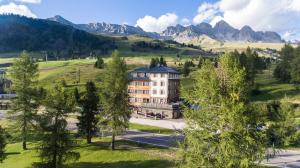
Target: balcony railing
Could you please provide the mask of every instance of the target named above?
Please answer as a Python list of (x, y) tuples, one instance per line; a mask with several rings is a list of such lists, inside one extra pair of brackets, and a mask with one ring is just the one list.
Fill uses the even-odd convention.
[(142, 106), (148, 108), (157, 108), (170, 109), (174, 109), (179, 108), (179, 104), (177, 103), (171, 104), (167, 104), (153, 103), (143, 103)]

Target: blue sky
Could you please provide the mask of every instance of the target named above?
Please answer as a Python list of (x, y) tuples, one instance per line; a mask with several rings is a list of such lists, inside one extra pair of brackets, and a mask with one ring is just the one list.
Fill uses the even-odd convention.
[(246, 25), (251, 26), (254, 30), (271, 31), (275, 31), (281, 34), (284, 39), (291, 40), (295, 39), (300, 40), (300, 0), (0, 0), (0, 14), (7, 13), (11, 13), (23, 15), (31, 17), (46, 18), (56, 15), (60, 15), (69, 20), (75, 23), (106, 22), (111, 23), (124, 24), (124, 23), (135, 26), (139, 26), (146, 31), (157, 32), (163, 31), (166, 27), (178, 24), (188, 25), (193, 24), (198, 24), (202, 22), (207, 22), (213, 25), (220, 20), (224, 20), (234, 27), (239, 29)]
[(134, 25), (138, 19), (146, 15), (157, 17), (166, 13), (175, 13), (182, 17), (193, 18), (196, 14), (198, 8), (202, 2), (198, 0), (44, 0), (39, 4), (31, 4), (30, 7), (33, 12), (39, 17), (43, 18), (47, 18), (53, 16), (57, 14), (61, 15), (70, 20), (76, 23), (101, 22), (103, 21), (113, 23), (117, 23), (121, 24), (124, 22)]

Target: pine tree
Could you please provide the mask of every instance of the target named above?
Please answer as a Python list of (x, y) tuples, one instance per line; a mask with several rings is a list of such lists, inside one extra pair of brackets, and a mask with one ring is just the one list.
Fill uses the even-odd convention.
[(5, 153), (6, 141), (6, 133), (4, 129), (0, 126), (0, 165), (6, 157)]
[(71, 160), (76, 160), (80, 157), (79, 153), (73, 151), (75, 143), (70, 137), (70, 133), (67, 129), (67, 123), (66, 119), (68, 115), (74, 111), (75, 103), (73, 96), (64, 88), (60, 85), (55, 85), (53, 89), (48, 93), (43, 103), (45, 110), (42, 115), (39, 121), (41, 129), (41, 139), (39, 151), (39, 156), (43, 162), (36, 164), (37, 167), (62, 168), (65, 162)]
[(113, 151), (115, 148), (115, 137), (119, 131), (123, 131), (124, 128), (127, 128), (131, 113), (129, 109), (127, 89), (128, 80), (128, 76), (126, 64), (124, 60), (120, 58), (118, 52), (114, 51), (112, 54), (112, 60), (108, 64), (107, 68), (104, 74), (103, 87), (103, 91), (101, 96), (101, 100), (103, 109), (103, 112), (100, 113), (101, 123), (107, 123), (107, 127), (109, 127), (112, 133), (112, 140), (111, 147)]
[(81, 105), (83, 109), (82, 108), (81, 114), (78, 118), (79, 122), (77, 125), (79, 134), (86, 136), (87, 143), (91, 143), (92, 136), (96, 134), (97, 128), (97, 124), (98, 120), (97, 120), (96, 116), (98, 113), (98, 107), (99, 99), (97, 91), (97, 89), (94, 83), (90, 81), (86, 83), (86, 91), (82, 99), (81, 99), (79, 104)]
[(292, 137), (296, 134), (297, 128), (295, 122), (295, 112), (293, 107), (291, 103), (284, 101), (281, 102), (277, 101), (271, 101), (266, 103), (265, 102), (265, 107), (262, 111), (264, 112), (265, 120), (268, 124), (266, 132), (268, 140), (267, 142), (269, 147), (273, 147), (279, 149), (286, 147), (291, 144)]
[(186, 77), (189, 75), (190, 71), (190, 66), (189, 62), (185, 62), (182, 70), (183, 75)]
[(26, 150), (27, 148), (27, 139), (30, 125), (34, 124), (33, 123), (34, 117), (37, 111), (38, 106), (37, 101), (38, 98), (36, 94), (37, 93), (36, 86), (39, 73), (38, 72), (38, 64), (29, 56), (27, 52), (22, 52), (19, 58), (16, 59), (14, 63), (9, 72), (10, 77), (12, 81), (12, 90), (17, 93), (17, 97), (12, 100), (12, 109), (10, 112), (15, 120), (16, 120), (18, 125), (20, 125), (22, 135), (23, 143), (23, 149)]
[(291, 72), (290, 74), (291, 78), (291, 82), (295, 84), (296, 88), (299, 89), (300, 79), (300, 55), (292, 60), (294, 61), (292, 62), (291, 63)]
[(75, 87), (74, 92), (74, 97), (77, 104), (81, 103), (80, 102), (80, 95), (79, 91), (77, 87)]
[(207, 61), (202, 65), (202, 68), (197, 71), (195, 85), (193, 89), (188, 91), (183, 90), (184, 98), (191, 104), (196, 105), (200, 108), (185, 108), (184, 116), (187, 126), (184, 132), (186, 138), (183, 144), (180, 152), (183, 159), (181, 163), (182, 167), (190, 168), (207, 167), (251, 167), (264, 156), (264, 144), (263, 133), (257, 129), (260, 122), (259, 117), (255, 111), (250, 108), (248, 98), (249, 90), (244, 69), (239, 64), (237, 59), (225, 53), (220, 59), (216, 68), (211, 62)]
[(153, 68), (157, 66), (157, 64), (156, 59), (152, 58), (151, 59), (149, 68)]
[(159, 65), (162, 66), (167, 66), (167, 64), (162, 55), (159, 60)]
[(104, 65), (104, 60), (100, 57), (98, 55), (97, 60), (95, 63), (94, 67), (99, 69), (103, 69), (105, 64)]

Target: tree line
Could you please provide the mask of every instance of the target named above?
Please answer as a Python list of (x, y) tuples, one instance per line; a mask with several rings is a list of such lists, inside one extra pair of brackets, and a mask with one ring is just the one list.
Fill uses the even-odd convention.
[[(269, 67), (271, 63), (271, 59), (263, 57), (259, 57), (257, 53), (250, 48), (249, 47), (245, 50), (247, 51), (239, 52), (237, 50), (233, 50), (235, 51), (229, 53), (229, 54), (237, 59), (240, 66), (245, 69), (246, 73), (246, 77), (250, 84), (252, 88), (252, 90), (257, 89), (257, 87), (255, 83), (255, 78), (256, 74), (261, 72)], [(196, 69), (193, 67), (196, 67), (195, 63), (192, 61), (188, 60), (184, 62), (182, 70), (182, 74), (186, 77), (187, 76), (194, 70), (201, 68), (206, 61), (209, 60), (216, 68), (218, 65), (218, 58), (199, 57), (198, 64)]]
[(278, 79), (283, 82), (290, 83), (296, 84), (297, 88), (300, 83), (300, 66), (299, 68), (300, 62), (300, 46), (294, 47), (288, 44), (287, 44), (281, 49), (280, 54), (280, 56), (277, 64), (275, 68), (273, 73), (274, 77)]
[(64, 58), (75, 55), (86, 54), (92, 51), (98, 51), (99, 53), (106, 54), (110, 51), (116, 48), (116, 46), (113, 38), (90, 34), (84, 31), (73, 28), (72, 27), (57, 23), (52, 21), (39, 19), (35, 19), (22, 16), (14, 15), (0, 15), (0, 31), (2, 32), (0, 35), (0, 52), (18, 52), (23, 50), (32, 51), (47, 51), (49, 57), (56, 57)]
[[(40, 158), (40, 162), (34, 163), (33, 167), (46, 167), (57, 168), (64, 167), (64, 163), (70, 160), (78, 160), (81, 155), (73, 150), (76, 146), (76, 142), (68, 127), (67, 119), (70, 113), (79, 112), (77, 127), (78, 127), (78, 136), (86, 138), (87, 143), (92, 143), (92, 138), (100, 128), (105, 128), (112, 133), (111, 149), (115, 149), (115, 136), (127, 128), (130, 115), (128, 103), (127, 87), (128, 81), (127, 67), (123, 58), (122, 60), (116, 50), (112, 55), (112, 59), (106, 66), (103, 83), (101, 88), (97, 88), (92, 81), (86, 82), (85, 91), (81, 92), (76, 88), (73, 90), (64, 86), (60, 83), (54, 84), (53, 88), (47, 89), (38, 87), (38, 78), (39, 74), (37, 62), (30, 57), (28, 53), (24, 52), (15, 61), (9, 72), (10, 77), (13, 83), (12, 88), (17, 95), (12, 101), (12, 108), (10, 112), (10, 119), (16, 121), (16, 125), (21, 133), (23, 150), (28, 150), (28, 138), (32, 139), (32, 132), (39, 136), (33, 140), (37, 143), (36, 147)], [(8, 142), (6, 131), (0, 127), (0, 161), (5, 160), (5, 146)]]

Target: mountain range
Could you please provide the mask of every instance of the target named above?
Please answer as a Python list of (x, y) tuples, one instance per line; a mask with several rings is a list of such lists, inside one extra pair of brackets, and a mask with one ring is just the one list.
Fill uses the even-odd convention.
[(93, 51), (98, 51), (104, 53), (115, 48), (113, 38), (105, 36), (91, 34), (85, 31), (81, 30), (55, 22), (43, 19), (35, 19), (22, 16), (14, 15), (0, 15), (0, 52), (13, 52), (25, 50), (30, 51), (48, 51), (55, 54), (52, 55), (64, 55), (68, 56), (74, 53), (88, 53), (92, 50)]
[(99, 23), (79, 24), (75, 24), (69, 21), (58, 15), (47, 19), (49, 20), (59, 22), (59, 23), (71, 26), (78, 29), (86, 31), (90, 33), (98, 34), (117, 35), (125, 36), (132, 35), (139, 35), (146, 36), (157, 39), (168, 39), (176, 41), (182, 43), (191, 43), (196, 40), (200, 38), (208, 38), (216, 41), (223, 42), (259, 42), (278, 43), (283, 42), (282, 38), (278, 33), (269, 31), (255, 31), (249, 26), (243, 26), (240, 30), (233, 27), (224, 21), (219, 21), (214, 27), (209, 24), (204, 22), (196, 25), (183, 26), (179, 24), (175, 26), (171, 26), (169, 27), (161, 33), (149, 32), (144, 31), (142, 28), (128, 25), (123, 25), (104, 23), (106, 22)]

